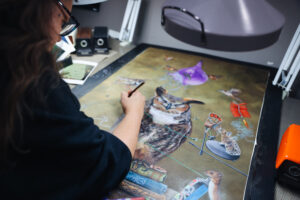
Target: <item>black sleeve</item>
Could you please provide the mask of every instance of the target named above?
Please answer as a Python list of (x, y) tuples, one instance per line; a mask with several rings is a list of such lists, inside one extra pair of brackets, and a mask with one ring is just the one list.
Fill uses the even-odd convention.
[(7, 180), (7, 194), (11, 193), (20, 199), (98, 199), (110, 190), (118, 185), (128, 172), (131, 160), (131, 155), (129, 150), (125, 144), (113, 135), (100, 129), (94, 125), (93, 120), (80, 111), (79, 103), (66, 84), (63, 81), (57, 88), (51, 91), (47, 99), (47, 109), (34, 109), (34, 117), (25, 124), (25, 141), (28, 146), (29, 152), (23, 155), (17, 166), (8, 173)]

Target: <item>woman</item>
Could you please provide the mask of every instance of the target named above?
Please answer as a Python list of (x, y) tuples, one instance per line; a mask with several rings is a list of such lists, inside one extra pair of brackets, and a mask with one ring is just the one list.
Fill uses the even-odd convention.
[(94, 125), (93, 120), (80, 111), (80, 106), (78, 101), (71, 92), (68, 86), (59, 76), (51, 50), (54, 44), (64, 35), (72, 31), (76, 26), (75, 22), (65, 23), (71, 20), (76, 21), (69, 13), (72, 6), (72, 0), (2, 0), (0, 4), (0, 50), (1, 62), (0, 85), (1, 98), (0, 103), (0, 199), (99, 199), (118, 184), (127, 175), (136, 144), (143, 112), (145, 99), (143, 95), (137, 91), (128, 99), (128, 92), (121, 93), (121, 103), (126, 116), (112, 134), (100, 130)]

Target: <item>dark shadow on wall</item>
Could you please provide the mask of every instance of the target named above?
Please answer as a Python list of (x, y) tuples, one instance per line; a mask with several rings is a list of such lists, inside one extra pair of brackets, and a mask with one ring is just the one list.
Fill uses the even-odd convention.
[(298, 99), (300, 99), (300, 72), (299, 72), (291, 89), (290, 96), (290, 97)]

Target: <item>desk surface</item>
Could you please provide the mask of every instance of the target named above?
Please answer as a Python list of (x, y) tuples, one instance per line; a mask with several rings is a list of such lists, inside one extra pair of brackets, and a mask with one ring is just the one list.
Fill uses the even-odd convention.
[[(280, 115), (278, 117), (272, 113), (280, 113), (281, 91), (276, 88), (272, 87), (269, 80), (264, 97), (264, 103), (262, 112), (258, 111), (258, 116), (260, 112), (260, 123), (258, 129), (256, 143), (248, 178), (242, 181), (244, 184), (247, 180), (247, 185), (245, 193), (245, 199), (253, 198), (254, 199), (267, 199), (266, 197), (273, 195), (274, 187), (274, 181), (271, 177), (274, 177), (273, 165), (273, 161), (275, 158), (278, 135), (274, 134), (274, 133), (278, 132), (279, 119)], [(112, 81), (104, 82), (106, 79), (113, 76), (116, 77), (115, 73), (123, 67), (127, 68), (131, 66), (129, 62), (150, 46), (148, 45), (140, 45), (110, 65), (101, 70), (89, 79), (85, 85), (75, 87), (73, 90), (78, 97), (82, 97), (80, 101), (88, 101), (92, 99), (95, 101), (95, 97), (89, 97), (89, 92), (99, 87), (107, 87), (107, 84), (111, 86)], [(212, 69), (222, 62), (229, 63), (228, 67), (223, 66), (222, 70), (229, 67), (237, 65), (247, 65), (249, 69), (242, 73), (246, 75), (252, 71), (263, 67), (259, 66), (253, 65), (209, 57), (210, 58), (203, 57), (206, 63), (210, 59), (213, 65), (204, 69), (206, 70)], [(148, 57), (152, 59), (138, 59), (139, 65), (135, 67), (148, 65), (153, 67), (154, 70), (162, 71), (158, 69), (159, 63), (152, 65), (156, 57), (163, 56), (165, 55), (155, 55)], [(252, 86), (256, 84), (254, 76), (253, 80), (249, 79), (246, 83), (251, 90), (249, 91), (256, 90), (251, 96), (255, 98), (255, 96), (262, 92)], [(229, 185), (237, 182), (227, 176), (227, 180), (224, 178), (222, 188), (233, 188)], [(190, 58), (195, 57), (196, 61), (201, 55), (189, 52), (184, 52), (192, 55), (187, 59), (181, 59), (180, 62), (183, 66), (185, 61), (191, 61)], [(204, 95), (200, 97), (207, 103), (211, 99), (206, 97), (210, 94), (203, 91), (197, 92)], [(105, 88), (100, 88), (105, 98), (113, 94), (105, 94)], [(148, 75), (150, 80), (154, 79), (153, 78), (149, 70), (149, 73), (144, 73), (145, 79)], [(222, 116), (227, 119), (230, 119), (229, 115), (222, 111)], [(248, 164), (242, 168), (248, 175)], [(236, 198), (239, 199), (244, 195), (240, 191)], [(179, 53), (175, 50), (173, 57), (177, 57), (181, 52)], [(182, 186), (171, 186), (179, 191)], [(269, 69), (263, 69), (270, 71), (271, 77), (274, 75), (273, 71)], [(235, 73), (237, 79), (241, 73)], [(235, 166), (239, 166), (238, 161), (236, 161)], [(248, 160), (251, 155), (251, 151), (248, 155)], [(223, 110), (220, 107), (216, 110)], [(168, 57), (173, 53), (168, 53)], [(226, 85), (226, 80), (222, 85)], [(229, 130), (230, 123), (227, 125)], [(252, 114), (257, 112), (253, 110)], [(205, 119), (201, 119), (200, 121), (205, 121)], [(244, 142), (242, 146), (247, 145)], [(229, 72), (222, 71), (226, 74)], [(204, 118), (201, 114), (200, 118)], [(271, 178), (261, 178), (263, 177), (269, 177)], [(250, 98), (249, 95), (246, 99)], [(256, 129), (257, 125), (253, 128)], [(189, 93), (190, 95), (195, 93)], [(171, 177), (169, 180), (173, 180)], [(148, 89), (144, 87), (143, 89)], [(203, 132), (199, 130), (198, 132)]]
[[(92, 56), (77, 56), (76, 54), (72, 54), (72, 59), (82, 60), (86, 61), (90, 61), (98, 63), (97, 67), (95, 69), (92, 73), (91, 76), (92, 76), (115, 61), (134, 48), (135, 48), (135, 45), (131, 44), (129, 44), (125, 46), (121, 46), (119, 40), (111, 38), (109, 38), (109, 42), (110, 50), (108, 54), (95, 54)], [(69, 85), (71, 89), (75, 87), (77, 85), (73, 85), (71, 84)]]

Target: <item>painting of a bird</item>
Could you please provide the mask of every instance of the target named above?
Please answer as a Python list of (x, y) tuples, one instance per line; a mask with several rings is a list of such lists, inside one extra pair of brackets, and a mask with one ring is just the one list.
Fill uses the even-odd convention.
[(139, 141), (135, 152), (134, 159), (142, 160), (149, 164), (154, 164), (167, 155), (173, 152), (180, 147), (180, 146), (186, 139), (186, 137), (190, 135), (192, 130), (191, 112), (191, 108), (190, 104), (194, 103), (199, 104), (204, 104), (203, 102), (196, 100), (189, 100), (171, 95), (162, 87), (158, 87), (156, 90), (156, 95), (147, 102), (145, 108), (145, 114), (143, 118), (139, 135)]

